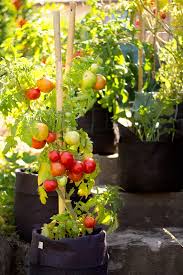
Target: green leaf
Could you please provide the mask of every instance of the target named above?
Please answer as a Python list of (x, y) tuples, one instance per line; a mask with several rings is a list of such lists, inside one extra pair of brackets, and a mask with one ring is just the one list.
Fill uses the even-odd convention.
[(38, 191), (41, 203), (43, 204), (47, 204), (46, 203), (48, 197), (47, 194), (45, 190), (42, 186), (39, 186), (38, 189)]
[(104, 224), (108, 225), (109, 224), (111, 219), (111, 215), (107, 215), (104, 219), (104, 221), (103, 219), (101, 223)]
[(42, 162), (40, 165), (39, 171), (38, 174), (38, 184), (39, 186), (46, 180), (51, 178), (50, 168), (50, 164), (47, 162)]

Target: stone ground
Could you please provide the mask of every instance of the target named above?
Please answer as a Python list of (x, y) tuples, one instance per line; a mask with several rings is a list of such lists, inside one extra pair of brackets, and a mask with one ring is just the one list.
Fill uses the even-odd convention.
[[(175, 228), (168, 228), (168, 231), (178, 239), (174, 240), (160, 228), (154, 228), (156, 229), (147, 231), (141, 230), (136, 230), (128, 229), (114, 233), (108, 236), (108, 242), (110, 258), (109, 265), (109, 275), (182, 275), (183, 273), (182, 269), (183, 263), (183, 247), (179, 244), (183, 243), (183, 230)], [(22, 242), (0, 237), (1, 246), (0, 247), (0, 275), (28, 275), (29, 257), (29, 245)]]

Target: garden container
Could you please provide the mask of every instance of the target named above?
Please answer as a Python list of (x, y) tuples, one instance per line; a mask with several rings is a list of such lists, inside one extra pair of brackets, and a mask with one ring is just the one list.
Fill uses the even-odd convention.
[(41, 235), (39, 230), (34, 230), (33, 232), (30, 253), (30, 271), (29, 275), (107, 275), (108, 257), (106, 242), (106, 235), (104, 231), (99, 230), (94, 233), (96, 234), (75, 238), (65, 238), (58, 240), (52, 240)]
[(44, 206), (40, 201), (37, 188), (38, 184), (37, 183), (37, 174), (26, 173), (24, 170), (17, 170), (16, 173), (15, 201), (15, 218), (16, 228), (17, 232), (24, 241), (30, 242), (32, 237), (32, 230), (35, 228), (40, 228), (44, 223), (48, 223), (50, 221), (50, 217), (58, 213), (58, 201), (56, 192), (49, 192), (47, 202)]
[(134, 143), (128, 142), (119, 142), (119, 158), (120, 180), (122, 188), (129, 192), (164, 192), (177, 191), (181, 190), (182, 186), (182, 182), (179, 173), (176, 160), (176, 148), (175, 144), (166, 142), (139, 142)]
[(87, 132), (93, 143), (93, 153), (96, 154), (107, 155), (116, 153), (117, 149), (117, 145), (119, 140), (118, 125), (112, 122), (112, 114), (108, 110), (103, 108), (99, 105), (95, 104), (92, 110), (88, 111), (85, 116), (78, 119), (78, 124), (79, 128), (82, 128)]
[(183, 119), (183, 103), (179, 104), (177, 106), (177, 114), (176, 119)]

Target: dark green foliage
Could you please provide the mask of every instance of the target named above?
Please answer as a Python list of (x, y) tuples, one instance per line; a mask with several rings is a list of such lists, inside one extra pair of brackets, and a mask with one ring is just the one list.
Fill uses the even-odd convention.
[[(25, 166), (29, 167), (29, 163), (35, 161), (35, 157), (31, 156), (27, 153), (9, 153), (7, 157), (6, 155), (3, 161), (0, 166), (0, 232), (6, 234), (10, 234), (15, 231), (14, 220), (14, 210), (15, 180), (15, 170), (18, 168), (24, 167), (25, 169)], [(22, 162), (22, 164), (19, 163), (20, 159)]]
[(16, 12), (10, 0), (1, 0), (0, 3), (0, 45), (7, 37), (11, 35), (12, 31), (11, 28), (14, 23), (15, 18), (16, 14)]

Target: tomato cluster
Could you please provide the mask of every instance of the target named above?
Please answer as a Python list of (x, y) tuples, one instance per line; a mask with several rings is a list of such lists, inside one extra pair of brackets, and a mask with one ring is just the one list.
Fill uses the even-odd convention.
[[(71, 181), (76, 182), (81, 181), (84, 175), (85, 174), (90, 174), (94, 172), (96, 168), (96, 163), (94, 159), (89, 157), (85, 158), (83, 161), (77, 160), (74, 158), (73, 154), (67, 151), (61, 152), (55, 150), (48, 152), (48, 157), (50, 161), (50, 165), (51, 175), (53, 177), (60, 177), (64, 176), (68, 177)], [(45, 187), (45, 182), (44, 184), (45, 190), (49, 192), (50, 190), (49, 188)], [(54, 191), (57, 187), (57, 185), (55, 189), (50, 191)], [(65, 184), (67, 183), (64, 180)], [(62, 186), (64, 185), (62, 182)]]
[(150, 2), (152, 9), (153, 14), (156, 16), (159, 14), (159, 17), (163, 20), (165, 20), (167, 16), (167, 14), (165, 10), (163, 9), (158, 12), (156, 7), (155, 4), (155, 0), (151, 0)]
[(83, 77), (81, 81), (81, 89), (85, 90), (86, 89), (92, 88), (97, 91), (100, 90), (104, 89), (106, 84), (106, 78), (102, 75), (98, 73), (100, 70), (100, 65), (96, 63), (93, 63), (90, 68), (86, 71), (84, 72)]
[(36, 123), (33, 128), (34, 128), (33, 133), (34, 131), (34, 134), (32, 138), (32, 147), (36, 149), (42, 149), (45, 145), (47, 143), (53, 143), (57, 138), (57, 134), (53, 132), (50, 132), (47, 125), (43, 123)]
[(41, 94), (41, 92), (45, 93), (49, 93), (50, 92), (55, 88), (55, 84), (52, 81), (45, 77), (42, 78), (38, 80), (37, 81), (37, 87), (35, 88), (28, 88), (30, 89), (26, 90), (25, 95), (27, 99), (31, 100), (35, 100), (39, 98)]

